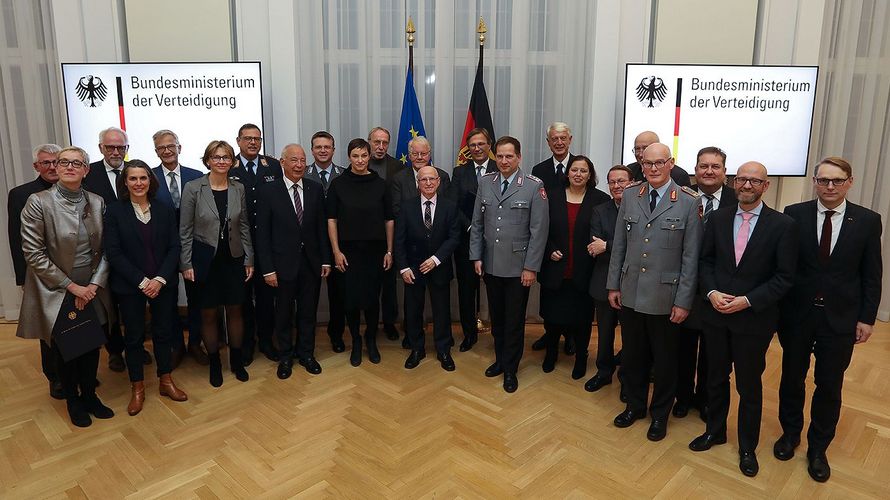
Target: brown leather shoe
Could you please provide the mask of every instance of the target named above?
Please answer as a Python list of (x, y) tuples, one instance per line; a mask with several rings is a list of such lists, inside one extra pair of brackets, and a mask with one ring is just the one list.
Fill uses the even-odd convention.
[(178, 388), (175, 384), (170, 374), (165, 374), (160, 376), (159, 381), (159, 395), (168, 397), (173, 400), (179, 402), (187, 401), (188, 397), (186, 393)]
[(145, 398), (145, 390), (143, 381), (140, 381), (131, 383), (131, 398), (126, 410), (130, 416), (134, 416), (142, 411)]

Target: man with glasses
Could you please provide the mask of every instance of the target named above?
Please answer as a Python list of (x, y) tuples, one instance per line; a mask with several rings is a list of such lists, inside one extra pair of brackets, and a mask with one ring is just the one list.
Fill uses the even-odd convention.
[(738, 168), (734, 182), (738, 204), (726, 204), (709, 216), (705, 232), (700, 261), (700, 292), (709, 301), (702, 310), (702, 315), (708, 371), (708, 406), (706, 432), (689, 443), (690, 450), (701, 452), (727, 442), (727, 419), (730, 403), (730, 374), (734, 369), (736, 386), (739, 397), (738, 418), (739, 468), (744, 475), (754, 477), (759, 469), (756, 454), (760, 431), (762, 407), (762, 374), (766, 365), (765, 356), (779, 320), (779, 302), (791, 287), (794, 278), (796, 255), (796, 226), (791, 218), (766, 206), (761, 199), (769, 186), (766, 166), (756, 162), (746, 162)]
[[(202, 176), (200, 171), (183, 166), (179, 162), (181, 147), (177, 136), (173, 131), (164, 129), (156, 132), (153, 136), (154, 147), (161, 164), (152, 170), (159, 181), (159, 187), (156, 194), (156, 199), (171, 206), (174, 210), (178, 224), (180, 215), (180, 202), (185, 184)], [(207, 366), (210, 362), (207, 355), (201, 344), (201, 317), (194, 282), (184, 279), (187, 301), (189, 337), (187, 351), (199, 365)], [(172, 365), (174, 369), (180, 364), (186, 350), (183, 337), (183, 324), (178, 315), (178, 304), (174, 304), (175, 313), (173, 317), (177, 319), (178, 335), (174, 335), (173, 344)], [(177, 288), (175, 282), (172, 287)]]
[[(625, 428), (644, 417), (649, 406), (652, 419), (647, 435), (648, 440), (659, 441), (666, 436), (668, 419), (674, 400), (677, 381), (677, 328), (686, 318), (695, 298), (702, 231), (696, 192), (671, 180), (670, 173), (674, 165), (670, 149), (664, 144), (656, 143), (649, 146), (641, 155), (643, 171), (648, 182), (627, 185), (618, 213), (606, 286), (610, 305), (620, 311), (623, 344), (622, 355), (623, 388), (627, 399), (626, 409), (614, 418), (615, 427)], [(654, 383), (651, 404), (647, 405), (650, 373), (650, 363), (654, 370)]]
[[(251, 230), (252, 243), (256, 246), (256, 191), (260, 185), (272, 183), (282, 177), (281, 165), (278, 160), (272, 157), (259, 154), (263, 141), (262, 133), (258, 126), (248, 123), (240, 127), (236, 141), (239, 147), (238, 164), (231, 169), (229, 175), (245, 185), (246, 202)], [(244, 338), (242, 354), (245, 366), (250, 365), (253, 360), (255, 345), (258, 341), (260, 351), (271, 361), (278, 361), (278, 355), (273, 343), (274, 315), (274, 291), (266, 285), (262, 277), (265, 272), (258, 263), (256, 271), (248, 282), (244, 308)]]
[[(21, 226), (21, 213), (30, 195), (52, 187), (60, 179), (56, 168), (58, 155), (62, 148), (54, 144), (43, 144), (36, 147), (33, 151), (33, 168), (38, 173), (38, 177), (32, 181), (15, 187), (9, 192), (7, 208), (8, 220), (8, 241), (14, 269), (17, 286), (23, 287), (25, 279), (27, 267), (22, 247)], [(57, 399), (64, 399), (63, 387), (57, 376), (55, 357), (51, 348), (46, 342), (40, 341), (42, 370), (49, 383), (50, 396)]]
[[(637, 161), (626, 166), (632, 171), (634, 181), (645, 181), (645, 176), (641, 166), (643, 153), (648, 146), (660, 142), (659, 136), (655, 132), (649, 131), (645, 131), (636, 136), (632, 151)], [(690, 186), (689, 174), (681, 167), (674, 164), (670, 172), (670, 176), (675, 183), (680, 186)]]
[(782, 306), (779, 339), (783, 348), (782, 373), (779, 395), (779, 419), (784, 433), (774, 445), (774, 456), (783, 461), (793, 457), (803, 429), (803, 412), (806, 395), (805, 381), (811, 358), (815, 357), (814, 379), (815, 385), (811, 406), (811, 419), (807, 435), (808, 472), (815, 481), (824, 482), (831, 476), (826, 451), (834, 437), (839, 417), (844, 373), (850, 363), (855, 345), (866, 342), (871, 337), (881, 296), (882, 271), (881, 240), (882, 225), (880, 214), (847, 201), (846, 195), (853, 182), (852, 168), (845, 159), (829, 156), (816, 165), (813, 179), (817, 200), (787, 206), (784, 212), (797, 222), (799, 233), (795, 282)]

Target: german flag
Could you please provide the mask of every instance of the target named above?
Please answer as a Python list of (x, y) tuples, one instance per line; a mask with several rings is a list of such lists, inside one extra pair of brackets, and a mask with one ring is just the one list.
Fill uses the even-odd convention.
[(457, 158), (457, 165), (462, 165), (471, 160), (467, 146), (466, 136), (473, 128), (485, 128), (494, 140), (496, 137), (494, 131), (489, 104), (483, 80), (483, 47), (480, 43), (480, 52), (478, 65), (463, 134), (462, 133), (459, 151)]

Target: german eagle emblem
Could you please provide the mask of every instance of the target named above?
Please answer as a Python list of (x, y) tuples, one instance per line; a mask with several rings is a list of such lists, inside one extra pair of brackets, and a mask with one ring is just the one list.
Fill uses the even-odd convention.
[(101, 105), (107, 95), (107, 87), (101, 79), (92, 75), (79, 78), (76, 88), (76, 92), (79, 99), (86, 104), (89, 99), (89, 107), (96, 107), (97, 99)]
[(636, 89), (636, 94), (639, 101), (644, 104), (648, 101), (648, 108), (653, 108), (656, 98), (659, 103), (663, 101), (667, 94), (667, 89), (662, 79), (655, 76), (650, 76), (642, 79)]

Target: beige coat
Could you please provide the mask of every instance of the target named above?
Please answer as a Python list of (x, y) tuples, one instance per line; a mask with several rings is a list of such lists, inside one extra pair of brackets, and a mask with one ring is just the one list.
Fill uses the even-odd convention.
[[(22, 212), (22, 247), (27, 266), (22, 306), (16, 335), (23, 338), (39, 338), (49, 343), (54, 323), (62, 304), (66, 291), (62, 285), (68, 278), (73, 268), (79, 222), (73, 211), (63, 208), (56, 195), (57, 187), (53, 187), (30, 196)], [(99, 285), (97, 299), (106, 312), (111, 311), (110, 298), (106, 289), (109, 270), (102, 248), (104, 201), (100, 196), (85, 191), (87, 201), (83, 221), (89, 235), (92, 250), (91, 275), (90, 282)]]

